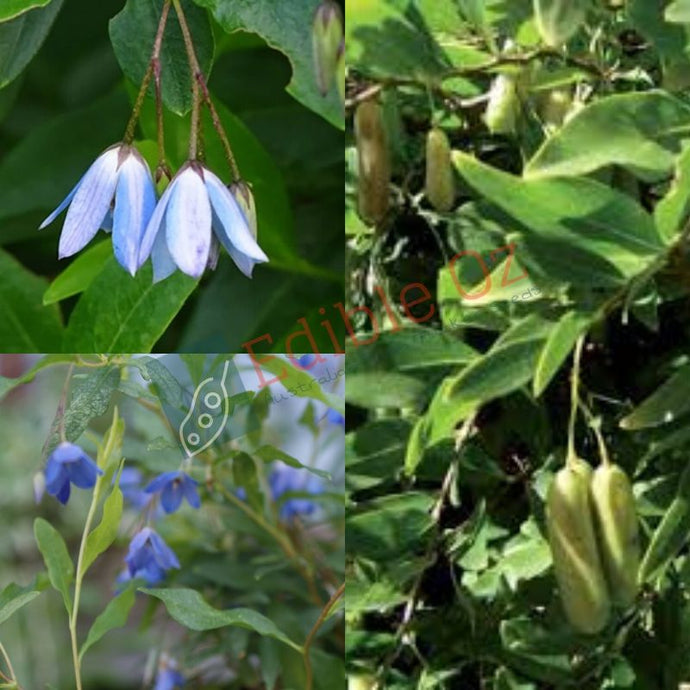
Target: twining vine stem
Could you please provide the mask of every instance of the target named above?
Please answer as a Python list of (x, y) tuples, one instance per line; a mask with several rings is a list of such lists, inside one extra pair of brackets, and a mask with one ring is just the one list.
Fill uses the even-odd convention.
[[(462, 448), (469, 439), (475, 429), (475, 415), (471, 415), (465, 421), (456, 434), (455, 443), (455, 454), (446, 473), (437, 499), (431, 511), (431, 516), (436, 526), (436, 538), (431, 540), (425, 555), (425, 561), (429, 563), (438, 545), (437, 540), (441, 532), (440, 519), (442, 511), (457, 477)], [(376, 676), (377, 690), (385, 689), (385, 680), (389, 670), (399, 655), (402, 642), (411, 624), (413, 615), (418, 603), (422, 582), (427, 568), (423, 568), (414, 582), (395, 636), (395, 643), (391, 652), (384, 660), (378, 668)]]
[[(136, 99), (132, 114), (126, 128), (125, 134), (123, 138), (124, 143), (131, 144), (134, 138), (134, 130), (140, 114), (144, 98), (147, 92), (151, 79), (158, 69), (157, 84), (157, 98), (159, 98), (160, 72), (160, 54), (162, 42), (172, 0), (166, 0), (164, 4), (161, 16), (154, 41), (151, 58)], [(161, 122), (159, 122), (159, 147), (161, 140)]]
[(332, 608), (338, 600), (343, 595), (346, 583), (342, 583), (338, 589), (334, 593), (323, 608), (316, 622), (312, 628), (303, 646), (303, 654), (306, 677), (305, 690), (312, 690), (313, 684), (313, 673), (309, 654), (311, 645), (319, 629), (327, 617)]
[(580, 336), (577, 341), (574, 352), (573, 361), (573, 365), (571, 373), (571, 402), (569, 423), (568, 430), (568, 442), (566, 463), (572, 463), (576, 460), (575, 437), (575, 427), (578, 407), (579, 395), (578, 391), (580, 376), (581, 355), (584, 342), (584, 336)]
[[(241, 177), (230, 144), (212, 100), (201, 68), (197, 58), (190, 30), (180, 0), (172, 0), (178, 17), (184, 40), (193, 82), (192, 88), (195, 100), (199, 97), (199, 89), (201, 96), (209, 109), (214, 127), (218, 134), (224, 149), (227, 160), (232, 172), (233, 181), (239, 181)], [(199, 122), (192, 122), (192, 137), (198, 136)]]

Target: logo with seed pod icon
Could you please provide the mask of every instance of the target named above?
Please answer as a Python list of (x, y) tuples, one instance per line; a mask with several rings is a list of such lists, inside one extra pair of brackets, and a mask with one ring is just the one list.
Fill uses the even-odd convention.
[(228, 369), (230, 362), (226, 361), (220, 378), (210, 377), (203, 380), (197, 387), (194, 393), (189, 411), (179, 426), (179, 438), (188, 457), (192, 457), (206, 450), (221, 434), (225, 428), (229, 417), (230, 404), (227, 386)]

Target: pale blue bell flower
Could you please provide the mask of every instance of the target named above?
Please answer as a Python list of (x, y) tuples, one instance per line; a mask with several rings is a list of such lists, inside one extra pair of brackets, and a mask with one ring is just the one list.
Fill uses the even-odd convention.
[(248, 221), (236, 199), (231, 192), (215, 174), (197, 162), (188, 162), (178, 172), (168, 186), (159, 201), (146, 229), (140, 246), (139, 265), (143, 264), (151, 255), (155, 282), (162, 280), (172, 274), (176, 268), (197, 279), (214, 260), (213, 248), (216, 240), (226, 249), (240, 270), (250, 278), (255, 264), (268, 261), (268, 257), (260, 248), (253, 235)]
[(119, 144), (109, 148), (100, 155), (77, 184), (57, 208), (40, 225), (41, 230), (52, 222), (69, 205), (59, 243), (59, 258), (69, 257), (78, 252), (90, 242), (100, 229), (112, 230), (113, 249), (117, 261), (133, 276), (140, 267), (139, 253), (142, 236), (156, 205), (155, 187), (149, 167), (135, 148), (126, 144)]

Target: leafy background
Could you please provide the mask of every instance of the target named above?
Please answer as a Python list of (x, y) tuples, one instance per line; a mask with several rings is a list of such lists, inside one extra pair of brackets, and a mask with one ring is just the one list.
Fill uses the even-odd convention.
[[(690, 430), (688, 190), (690, 114), (687, 3), (639, 0), (624, 2), (539, 2), (544, 9), (568, 9), (558, 30), (572, 34), (563, 47), (551, 48), (540, 38), (532, 1), (352, 0), (347, 5), (348, 84), (346, 154), (347, 302), (357, 310), (357, 339), (348, 344), (347, 533), (348, 673), (379, 677), (382, 687), (519, 690), (578, 687), (668, 690), (690, 680), (690, 624), (687, 485)], [(559, 604), (544, 524), (544, 494), (565, 456), (571, 353), (579, 336), (586, 335), (581, 396), (594, 411), (613, 457), (633, 479), (644, 549), (652, 543), (659, 564), (631, 610), (619, 613), (604, 632), (594, 637), (579, 636), (568, 625)], [(374, 97), (382, 104), (393, 168), (390, 211), (374, 228), (357, 216), (357, 156), (350, 118), (359, 101)], [(451, 141), (458, 196), (449, 213), (435, 212), (424, 195), (424, 141), (431, 124), (441, 127)], [(483, 120), (493, 80), (499, 73), (522, 80), (511, 106), (517, 125), (512, 131), (492, 132)], [(591, 428), (581, 419), (577, 426), (577, 451), (594, 465), (599, 461)], [(429, 297), (406, 314), (401, 290), (414, 282), (424, 284)], [(547, 108), (552, 94), (580, 101), (568, 122)], [(504, 248), (509, 243), (515, 243), (511, 267)]]
[[(225, 0), (185, 1), (201, 65), (211, 71), (210, 86), (245, 178), (253, 184), (257, 203), (260, 242), (272, 261), (257, 269), (252, 281), (241, 276), (226, 255), (215, 273), (204, 276), (200, 285), (180, 274), (151, 289), (149, 269), (130, 280), (112, 258), (104, 233), (72, 261), (57, 262), (58, 223), (39, 233), (38, 224), (72, 187), (99, 153), (122, 137), (133, 98), (149, 57), (162, 0), (106, 0), (96, 3), (85, 0), (12, 0), (0, 9), (0, 310), (0, 350), (7, 352), (71, 352), (236, 351), (253, 338), (269, 332), (273, 342), (264, 341), (260, 347), (282, 351), (285, 337), (299, 328), (297, 319), (306, 317), (322, 350), (333, 348), (320, 323), (320, 306), (329, 314), (342, 295), (341, 184), (342, 106), (334, 87), (326, 99), (318, 94), (312, 72), (310, 30), (316, 0), (277, 5), (272, 2), (235, 3)], [(179, 26), (171, 15), (162, 58), (168, 161), (175, 167), (184, 162), (188, 136), (189, 80)], [(146, 157), (155, 165), (153, 100), (148, 99), (137, 143)], [(208, 164), (226, 179), (228, 173), (217, 137), (206, 120)], [(334, 320), (337, 336), (342, 339), (342, 327)]]

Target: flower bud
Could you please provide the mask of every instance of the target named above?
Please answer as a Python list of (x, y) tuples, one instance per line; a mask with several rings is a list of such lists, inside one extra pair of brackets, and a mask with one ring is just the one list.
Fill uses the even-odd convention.
[(591, 486), (592, 503), (600, 549), (604, 570), (613, 602), (623, 607), (630, 606), (634, 601), (638, 592), (637, 584), (640, 556), (636, 507), (631, 484), (626, 474), (618, 465), (600, 465), (593, 474)]
[(246, 219), (253, 236), (256, 240), (258, 233), (256, 211), (254, 199), (252, 192), (248, 184), (241, 180), (230, 185), (229, 188), (231, 193), (239, 205)]
[(359, 105), (355, 113), (354, 126), (358, 157), (358, 211), (362, 219), (370, 225), (374, 225), (383, 219), (388, 209), (389, 202), (390, 164), (385, 129), (380, 105), (374, 101), (365, 101)]
[(42, 499), (45, 492), (46, 486), (46, 482), (45, 475), (43, 471), (39, 471), (34, 474), (33, 481), (34, 498), (36, 503), (40, 503)]
[(338, 59), (338, 53), (340, 44), (343, 39), (343, 22), (339, 6), (331, 0), (323, 0), (315, 12), (312, 29), (313, 56), (315, 69), (317, 86), (324, 97), (329, 92), (331, 84), (336, 76), (336, 66)]
[(607, 586), (596, 540), (590, 494), (592, 471), (588, 464), (580, 459), (575, 459), (557, 473), (549, 490), (546, 505), (546, 519), (556, 578), (558, 583), (563, 607), (570, 624), (578, 631), (588, 634), (597, 633), (605, 627), (610, 615), (610, 603)]
[(425, 193), (432, 206), (438, 211), (447, 212), (453, 207), (455, 199), (455, 184), (451, 159), (451, 150), (449, 141), (444, 131), (438, 128), (432, 128), (427, 135), (426, 152), (426, 178)]

